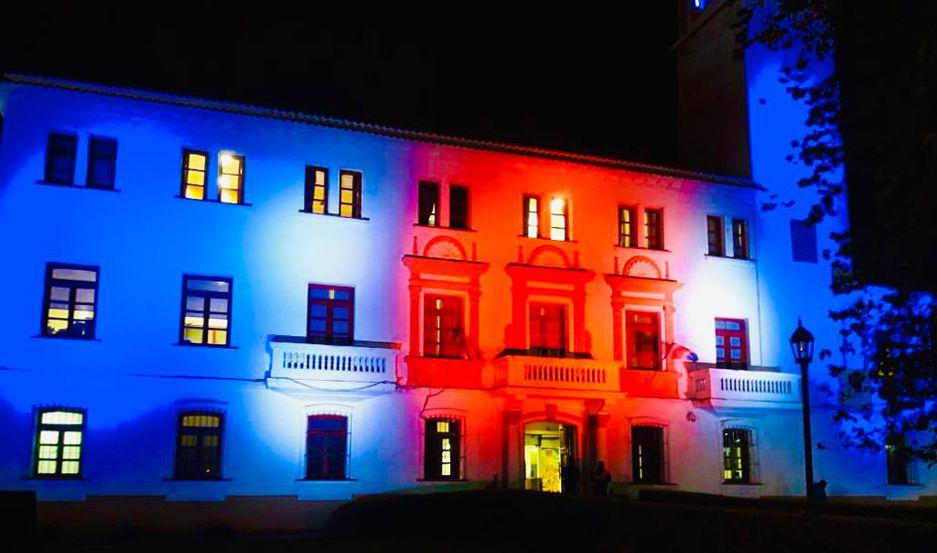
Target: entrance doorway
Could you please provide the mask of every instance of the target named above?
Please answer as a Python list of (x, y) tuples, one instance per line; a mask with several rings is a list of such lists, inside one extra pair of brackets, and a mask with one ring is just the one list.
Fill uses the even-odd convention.
[(579, 479), (578, 453), (576, 443), (576, 426), (543, 421), (530, 423), (525, 426), (524, 441), (525, 481), (525, 489), (530, 490), (557, 493), (575, 491), (570, 489), (576, 487)]

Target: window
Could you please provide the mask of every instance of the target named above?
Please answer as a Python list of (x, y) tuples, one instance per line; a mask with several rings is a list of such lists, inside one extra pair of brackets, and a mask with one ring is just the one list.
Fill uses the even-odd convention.
[(244, 165), (244, 157), (226, 152), (219, 154), (219, 174), (218, 185), (219, 201), (223, 203), (228, 203), (239, 204), (243, 203)]
[(694, 10), (701, 11), (705, 10), (705, 9), (708, 4), (708, 0), (690, 0), (691, 5)]
[(424, 299), (424, 337), (423, 356), (434, 357), (463, 358), (465, 354), (465, 340), (463, 320), (463, 298), (456, 296), (443, 296), (427, 294)]
[(723, 476), (725, 483), (751, 483), (751, 430), (739, 428), (728, 428), (723, 430), (723, 449), (724, 471)]
[(621, 206), (618, 210), (618, 245), (621, 247), (637, 247), (636, 230), (634, 222), (634, 208)]
[(48, 263), (46, 270), (46, 281), (44, 302), (42, 335), (47, 336), (90, 339), (95, 338), (97, 294), (98, 290), (98, 269), (94, 267)]
[(327, 213), (328, 203), (328, 169), (314, 166), (306, 166), (305, 175), (305, 189), (304, 210), (312, 213), (321, 214)]
[(718, 318), (715, 320), (716, 344), (716, 353), (717, 367), (743, 369), (748, 367), (748, 343), (745, 320)]
[(89, 145), (87, 176), (86, 186), (94, 188), (113, 189), (115, 185), (116, 169), (117, 141), (112, 139), (96, 137), (91, 137)]
[(713, 256), (724, 256), (725, 252), (723, 218), (718, 216), (707, 216), (707, 229), (708, 255)]
[(223, 277), (200, 277), (185, 275), (183, 279), (183, 304), (180, 343), (216, 346), (228, 346), (230, 342), (230, 328), (232, 289), (232, 279)]
[(470, 229), (470, 222), (469, 218), (470, 214), (469, 193), (468, 187), (457, 185), (451, 185), (449, 189), (449, 227), (456, 229)]
[(312, 341), (331, 343), (350, 343), (354, 337), (353, 327), (354, 305), (354, 289), (350, 287), (308, 284), (307, 338)]
[(790, 224), (791, 232), (792, 254), (794, 262), (803, 262), (816, 263), (818, 259), (817, 256), (817, 241), (816, 226), (803, 220), (791, 220)]
[(182, 190), (181, 194), (184, 198), (200, 200), (205, 199), (206, 178), (208, 158), (208, 153), (191, 150), (183, 150)]
[(530, 347), (531, 353), (547, 356), (564, 356), (566, 352), (566, 309), (564, 305), (531, 302), (529, 310), (530, 338)]
[(550, 239), (560, 241), (568, 240), (568, 204), (566, 200), (562, 198), (553, 198), (550, 203)]
[(346, 478), (347, 439), (348, 435), (348, 417), (336, 415), (314, 415), (307, 418), (306, 457), (306, 478), (310, 480), (342, 480)]
[(910, 461), (907, 451), (904, 437), (899, 435), (891, 434), (887, 437), (885, 448), (886, 455), (887, 483), (891, 485), (907, 485), (912, 483), (910, 472)]
[(419, 202), (418, 224), (428, 226), (439, 226), (439, 186), (436, 182), (419, 182), (418, 204)]
[(340, 173), (340, 180), (339, 215), (343, 217), (356, 218), (361, 218), (362, 173), (358, 172), (343, 170)]
[(425, 423), (425, 439), (424, 480), (457, 480), (461, 478), (461, 440), (460, 421), (448, 419), (428, 419)]
[(53, 133), (48, 137), (45, 165), (44, 181), (48, 183), (74, 185), (74, 178), (76, 159), (77, 137), (73, 135)]
[(221, 452), (222, 426), (223, 422), (221, 414), (210, 412), (186, 412), (179, 415), (179, 425), (177, 431), (177, 442), (175, 462), (175, 479), (204, 479), (208, 480), (221, 478)]
[(740, 259), (750, 259), (748, 228), (747, 230), (747, 221), (741, 219), (732, 219), (733, 243), (733, 257)]
[(523, 201), (522, 235), (531, 238), (540, 238), (539, 221), (540, 200), (538, 196), (524, 196)]
[(660, 329), (659, 314), (655, 312), (633, 311), (626, 311), (626, 324), (628, 369), (653, 370), (659, 370), (661, 361), (660, 346)]
[(656, 426), (632, 426), (631, 430), (632, 438), (632, 459), (633, 483), (659, 484), (664, 482), (663, 462), (664, 458), (663, 428)]
[(82, 467), (82, 451), (85, 428), (85, 414), (82, 410), (62, 409), (47, 409), (39, 411), (35, 440), (34, 476), (42, 478), (80, 478)]
[(646, 247), (649, 249), (659, 250), (663, 248), (662, 209), (657, 209), (647, 208), (645, 211), (645, 231)]

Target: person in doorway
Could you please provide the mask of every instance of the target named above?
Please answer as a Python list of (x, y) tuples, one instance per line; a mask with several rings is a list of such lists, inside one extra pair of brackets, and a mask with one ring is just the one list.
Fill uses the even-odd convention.
[(577, 494), (579, 485), (580, 470), (574, 459), (570, 456), (562, 468), (561, 476), (562, 480), (562, 494)]
[(612, 477), (603, 460), (599, 460), (594, 471), (592, 476), (593, 494), (597, 496), (608, 496)]

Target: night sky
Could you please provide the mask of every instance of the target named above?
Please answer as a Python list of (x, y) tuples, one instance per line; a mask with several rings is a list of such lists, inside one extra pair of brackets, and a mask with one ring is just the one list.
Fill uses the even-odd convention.
[(594, 10), (577, 17), (560, 10), (540, 13), (461, 12), (449, 4), (434, 22), (397, 23), (390, 16), (366, 21), (309, 8), (241, 10), (235, 4), (215, 2), (183, 9), (165, 7), (161, 3), (131, 4), (143, 13), (127, 8), (93, 9), (84, 3), (45, 3), (7, 21), (0, 35), (0, 69), (152, 89), (284, 108), (429, 131), (614, 156), (639, 161), (675, 164), (676, 143), (676, 83), (674, 58), (670, 50), (677, 32), (674, 1), (629, 2), (628, 11), (602, 13)]

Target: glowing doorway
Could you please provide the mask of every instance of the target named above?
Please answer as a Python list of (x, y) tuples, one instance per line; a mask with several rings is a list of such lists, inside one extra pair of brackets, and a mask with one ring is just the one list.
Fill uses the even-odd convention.
[(574, 491), (578, 484), (579, 476), (576, 442), (576, 426), (547, 422), (536, 422), (525, 425), (524, 439), (525, 477), (525, 489), (556, 493)]

